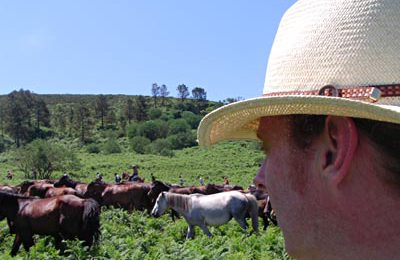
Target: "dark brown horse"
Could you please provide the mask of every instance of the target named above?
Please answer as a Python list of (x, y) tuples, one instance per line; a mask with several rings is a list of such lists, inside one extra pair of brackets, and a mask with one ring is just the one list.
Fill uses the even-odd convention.
[(254, 190), (249, 190), (251, 194), (252, 194), (256, 197), (258, 206), (259, 208), (258, 212), (263, 221), (263, 230), (266, 230), (269, 225), (269, 222), (271, 222), (275, 225), (277, 225), (277, 221), (274, 213), (273, 212), (272, 206), (267, 192), (257, 189)]
[(72, 188), (76, 190), (78, 195), (82, 197), (83, 197), (86, 191), (88, 184), (71, 180), (68, 175), (63, 175), (58, 181), (54, 183), (54, 187), (63, 187), (63, 186)]
[(29, 187), (27, 191), (24, 195), (29, 196), (37, 196), (41, 198), (44, 198), (46, 193), (49, 189), (54, 187), (54, 185), (49, 183), (43, 182), (37, 182), (39, 183), (35, 183)]
[(49, 187), (46, 192), (44, 197), (46, 198), (63, 195), (69, 195), (67, 194), (74, 195), (80, 197), (78, 193), (75, 189), (68, 187), (57, 187), (59, 188), (53, 187)]
[(99, 202), (103, 206), (110, 206), (119, 207), (131, 211), (134, 209), (142, 210), (146, 209), (149, 213), (151, 211), (152, 207), (151, 203), (147, 195), (150, 190), (150, 185), (141, 183), (133, 183), (131, 182), (119, 184), (109, 184), (102, 182), (91, 182), (88, 186), (84, 197), (89, 197), (93, 198)]
[(7, 218), (11, 233), (15, 233), (15, 238), (11, 252), (14, 257), (17, 253), (22, 242), (26, 251), (29, 251), (30, 247), (34, 244), (33, 237), (34, 234), (43, 235), (49, 235), (54, 237), (57, 248), (61, 248), (61, 243), (62, 239), (73, 239), (77, 238), (84, 241), (85, 245), (90, 246), (96, 241), (99, 235), (100, 221), (99, 223), (100, 208), (99, 204), (93, 199), (82, 199), (72, 195), (66, 195), (42, 199), (29, 197), (25, 197), (21, 195), (4, 192), (0, 192), (0, 219)]
[[(26, 194), (31, 186), (35, 184), (52, 184), (55, 182), (52, 180), (26, 180), (28, 181), (24, 181), (20, 184), (14, 187), (19, 191), (20, 194)], [(44, 193), (43, 194), (44, 196)]]

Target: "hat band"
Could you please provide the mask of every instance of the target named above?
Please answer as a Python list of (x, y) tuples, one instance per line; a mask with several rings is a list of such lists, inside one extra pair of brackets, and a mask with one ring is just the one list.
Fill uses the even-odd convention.
[(384, 97), (393, 97), (400, 96), (400, 84), (393, 85), (384, 85), (368, 86), (364, 86), (352, 88), (345, 88), (339, 89), (331, 85), (327, 85), (323, 87), (319, 90), (305, 91), (297, 91), (279, 92), (269, 93), (262, 96), (271, 96), (294, 95), (316, 95), (337, 97), (366, 100), (371, 102), (375, 102)]

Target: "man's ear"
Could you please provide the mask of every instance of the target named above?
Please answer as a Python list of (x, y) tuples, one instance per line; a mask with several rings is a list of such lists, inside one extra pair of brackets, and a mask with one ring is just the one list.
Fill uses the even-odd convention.
[(323, 175), (332, 180), (335, 185), (339, 185), (344, 178), (348, 175), (351, 163), (353, 159), (358, 143), (358, 133), (354, 121), (350, 117), (327, 116), (323, 133), (323, 144), (320, 156)]

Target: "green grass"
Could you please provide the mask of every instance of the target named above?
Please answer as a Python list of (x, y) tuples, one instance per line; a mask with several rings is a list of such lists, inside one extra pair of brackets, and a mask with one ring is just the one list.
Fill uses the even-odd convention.
[[(131, 213), (118, 209), (103, 209), (101, 215), (101, 237), (99, 243), (90, 250), (82, 247), (80, 241), (67, 241), (68, 254), (60, 257), (53, 246), (53, 239), (49, 237), (36, 237), (36, 244), (28, 254), (21, 248), (16, 258), (24, 259), (28, 258), (35, 259), (127, 259), (289, 259), (285, 251), (282, 235), (278, 227), (269, 227), (268, 231), (260, 231), (260, 234), (247, 237), (247, 232), (243, 231), (236, 222), (232, 221), (227, 224), (217, 228), (211, 227), (212, 239), (205, 236), (200, 229), (196, 227), (196, 238), (190, 241), (185, 240), (187, 225), (184, 219), (180, 219), (174, 222), (166, 215), (156, 219), (149, 216), (143, 212), (135, 212)], [(141, 155), (127, 152), (119, 154), (102, 155), (85, 153), (83, 149), (79, 150), (78, 155), (81, 160), (83, 167), (80, 171), (73, 173), (73, 178), (87, 182), (93, 180), (96, 172), (102, 172), (105, 180), (109, 183), (113, 181), (114, 172), (130, 171), (130, 165), (137, 164), (141, 167), (138, 172), (149, 181), (152, 173), (160, 180), (172, 183), (178, 183), (180, 174), (186, 181), (186, 185), (199, 184), (198, 177), (202, 176), (208, 183), (222, 183), (225, 175), (229, 177), (231, 184), (238, 184), (246, 188), (251, 184), (263, 155), (256, 147), (255, 143), (239, 142), (237, 143), (224, 143), (207, 150), (195, 147), (177, 151), (175, 157), (164, 157), (152, 155)], [(10, 168), (14, 170), (16, 177), (9, 184), (16, 184), (24, 180), (24, 175), (12, 166), (12, 153), (4, 154), (0, 155), (0, 183), (7, 183), (5, 178), (6, 170)], [(13, 240), (13, 236), (9, 235), (6, 221), (1, 221), (0, 226), (0, 252), (4, 259), (10, 258), (9, 253)], [(59, 177), (63, 173), (57, 172), (53, 178)]]

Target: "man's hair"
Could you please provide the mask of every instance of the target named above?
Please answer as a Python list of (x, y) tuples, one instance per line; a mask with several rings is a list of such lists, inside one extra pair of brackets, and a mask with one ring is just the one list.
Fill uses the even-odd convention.
[[(359, 134), (364, 135), (369, 139), (376, 149), (383, 156), (380, 156), (382, 165), (387, 171), (391, 173), (390, 176), (386, 176), (385, 179), (390, 182), (400, 185), (400, 124), (389, 123), (358, 118), (352, 118), (359, 132)], [(322, 133), (325, 125), (326, 115), (290, 115), (289, 117), (293, 139), (298, 147), (302, 149), (307, 149), (311, 145), (314, 138)]]

